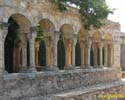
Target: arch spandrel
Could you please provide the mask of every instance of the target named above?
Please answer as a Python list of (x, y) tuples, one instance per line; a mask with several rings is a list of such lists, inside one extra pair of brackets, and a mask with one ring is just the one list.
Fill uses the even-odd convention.
[(39, 20), (41, 21), (37, 24), (40, 25), (41, 30), (43, 31), (43, 35), (47, 38), (52, 40), (53, 41), (54, 41), (54, 37), (55, 25), (48, 19), (41, 19), (43, 20)]
[(73, 27), (69, 24), (63, 24), (60, 29), (60, 31), (66, 40), (67, 39), (73, 39), (73, 36), (74, 32)]
[(87, 42), (89, 35), (90, 34), (86, 31), (88, 30), (86, 30), (82, 28), (81, 28), (78, 33), (78, 39), (81, 41)]
[(105, 39), (106, 43), (111, 43), (113, 40), (113, 38), (111, 34), (109, 33), (108, 33), (105, 35)]
[(97, 30), (95, 31), (94, 32), (92, 36), (93, 42), (101, 42), (102, 38), (101, 32)]

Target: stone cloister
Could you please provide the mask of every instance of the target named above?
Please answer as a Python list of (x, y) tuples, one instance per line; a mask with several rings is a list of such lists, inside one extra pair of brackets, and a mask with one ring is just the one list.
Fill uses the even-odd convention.
[[(64, 13), (59, 12), (56, 7), (48, 1), (42, 1), (38, 3), (38, 1), (30, 3), (19, 0), (18, 1), (20, 2), (15, 2), (11, 5), (10, 2), (1, 2), (8, 6), (3, 7), (5, 8), (0, 8), (2, 12), (3, 9), (5, 11), (0, 14), (2, 14), (1, 21), (1, 28), (0, 32), (1, 38), (0, 44), (1, 42), (1, 70), (3, 73), (6, 68), (7, 72), (9, 70), (13, 70), (13, 72), (19, 72), (28, 70), (31, 71), (36, 71), (36, 67), (39, 67), (39, 55), (40, 43), (36, 42), (37, 32), (38, 34), (37, 27), (38, 25), (42, 27), (45, 46), (45, 59), (46, 63), (44, 67), (47, 70), (54, 70), (59, 69), (58, 67), (58, 42), (61, 34), (62, 36), (62, 40), (64, 44), (65, 56), (65, 63), (63, 67), (65, 67), (62, 69), (71, 69), (75, 67), (76, 65), (76, 60), (75, 58), (77, 55), (76, 51), (75, 53), (77, 41), (80, 45), (80, 51), (81, 56), (80, 60), (81, 60), (80, 68), (89, 68), (92, 66), (96, 68), (97, 67), (104, 67), (119, 66), (119, 64), (114, 64), (118, 62), (113, 61), (116, 60), (114, 53), (117, 51), (114, 47), (116, 41), (114, 35), (119, 32), (113, 32), (113, 27), (116, 27), (118, 31), (120, 28), (119, 24), (109, 21), (107, 21), (107, 26), (97, 30), (98, 29), (92, 29), (88, 31), (83, 28), (81, 22), (79, 18), (79, 14), (77, 10), (69, 7), (70, 10)], [(18, 36), (17, 40), (14, 40), (14, 35), (11, 33), (15, 32), (17, 32)], [(19, 8), (15, 9), (12, 7), (17, 7), (15, 6), (19, 6)], [(37, 6), (32, 6), (33, 4), (37, 4)], [(13, 43), (8, 39), (12, 39)], [(11, 53), (11, 57), (9, 54), (7, 53)], [(38, 4), (39, 6), (41, 8), (38, 8)], [(31, 7), (35, 7), (33, 8), (31, 10)], [(17, 45), (16, 47), (13, 45)], [(13, 19), (13, 24), (12, 22)]]
[[(73, 26), (70, 24), (65, 23), (60, 27), (59, 31), (56, 31), (54, 24), (48, 19), (42, 19), (39, 23), (43, 30), (44, 39), (46, 46), (45, 45), (46, 57), (46, 65), (43, 67), (47, 70), (54, 70), (58, 69), (57, 60), (57, 52), (59, 37), (61, 33), (62, 35), (64, 44), (65, 54), (65, 62), (64, 69), (70, 69), (75, 68), (75, 61), (76, 63), (75, 56), (78, 53), (75, 53), (75, 50), (77, 39), (80, 44), (81, 58), (81, 63), (80, 68), (90, 68), (91, 66), (96, 67), (101, 67), (106, 66), (104, 67), (109, 67), (113, 66), (113, 62), (114, 57), (113, 53), (114, 51), (113, 44), (113, 38), (111, 33), (103, 33), (103, 31), (99, 30), (94, 30), (87, 32), (85, 29), (81, 28), (76, 34), (74, 30), (73, 31)], [(36, 67), (39, 66), (38, 58), (39, 54), (40, 43), (35, 41), (38, 32), (37, 31), (37, 26), (33, 27), (30, 26), (30, 20), (29, 20), (24, 16), (20, 14), (13, 14), (12, 17), (16, 22), (19, 26), (18, 30), (19, 38), (17, 42), (18, 42), (16, 47), (14, 47), (8, 46), (11, 48), (7, 48), (5, 44), (10, 33), (10, 29), (11, 25), (9, 27), (7, 23), (2, 23), (2, 32), (3, 37), (2, 44), (4, 47), (2, 51), (7, 53), (3, 53), (2, 58), (5, 58), (2, 60), (3, 64), (3, 70), (9, 66), (11, 65), (6, 64), (8, 61), (10, 56), (6, 54), (8, 53), (5, 49), (5, 48), (9, 50), (13, 47), (13, 52), (8, 52), (13, 54), (10, 62), (13, 63), (12, 65), (13, 72), (30, 71), (36, 71)], [(27, 55), (29, 55), (29, 68), (28, 66), (28, 62)], [(28, 43), (29, 45), (29, 49), (27, 49)], [(93, 61), (93, 64), (90, 63)], [(58, 51), (61, 52), (63, 51)]]
[(103, 95), (112, 93), (121, 94), (125, 93), (125, 82), (121, 81), (120, 53), (120, 37), (121, 33), (120, 28), (120, 24), (109, 20), (105, 20), (106, 25), (99, 29), (91, 27), (89, 31), (83, 28), (83, 23), (81, 23), (81, 17), (77, 9), (72, 7), (67, 7), (69, 10), (62, 12), (57, 8), (58, 7), (49, 1), (51, 0), (0, 0), (0, 100), (102, 100), (97, 97), (101, 94)]

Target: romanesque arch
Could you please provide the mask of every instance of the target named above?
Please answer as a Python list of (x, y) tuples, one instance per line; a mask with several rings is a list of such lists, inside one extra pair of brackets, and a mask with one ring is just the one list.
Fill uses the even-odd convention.
[[(60, 31), (62, 35), (65, 49), (65, 66), (63, 66), (67, 69), (71, 68), (72, 66), (72, 54), (73, 40), (73, 34), (74, 32), (72, 26), (69, 24), (65, 24), (61, 26)], [(60, 50), (60, 52), (61, 52), (61, 51)]]
[(54, 66), (54, 37), (55, 39), (54, 35), (55, 27), (53, 23), (48, 19), (42, 19), (38, 24), (38, 28), (39, 30), (37, 34), (35, 45), (35, 60), (36, 66), (44, 66), (43, 68), (47, 69), (44, 67), (46, 66), (52, 68), (50, 67)]
[(78, 36), (79, 41), (81, 50), (81, 67), (85, 68), (83, 67), (87, 66), (87, 57), (88, 55), (87, 54), (88, 50), (87, 52), (88, 46), (87, 48), (88, 44), (87, 46), (88, 42), (89, 33), (85, 30), (85, 29), (81, 28), (79, 31)]
[[(108, 34), (105, 34), (105, 48), (104, 46), (105, 50), (105, 66), (112, 66), (113, 62), (113, 39), (111, 34), (110, 33), (106, 33)], [(106, 59), (107, 59), (107, 60), (106, 61)]]
[(5, 70), (10, 73), (15, 72), (19, 72), (22, 68), (27, 66), (27, 40), (28, 42), (27, 35), (28, 35), (31, 23), (30, 22), (24, 15), (17, 13), (16, 14), (12, 14), (8, 20), (9, 25), (8, 30), (7, 36), (6, 36), (4, 45), (5, 49), (4, 53), (5, 55), (4, 54), (5, 66)]
[(99, 60), (102, 59), (102, 53), (100, 55), (100, 50), (102, 52), (102, 43), (101, 45), (102, 41), (102, 36), (100, 31), (99, 30), (95, 30), (92, 37), (93, 42), (92, 45), (93, 50), (94, 54), (93, 57), (94, 55), (93, 59), (94, 57), (94, 65), (95, 67), (100, 66), (101, 63), (102, 65), (102, 61)]

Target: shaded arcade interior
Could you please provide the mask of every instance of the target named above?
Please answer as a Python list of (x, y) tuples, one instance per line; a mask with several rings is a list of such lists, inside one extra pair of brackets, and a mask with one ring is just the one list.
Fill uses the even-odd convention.
[[(4, 54), (5, 70), (9, 73), (15, 73), (20, 72), (23, 70), (28, 70), (32, 64), (33, 68), (33, 65), (37, 71), (52, 69), (56, 67), (61, 70), (67, 69), (71, 69), (76, 66), (81, 68), (85, 68), (88, 66), (99, 67), (103, 67), (103, 66), (107, 67), (111, 67), (113, 64), (113, 39), (111, 33), (106, 33), (103, 37), (100, 31), (96, 30), (95, 30), (91, 36), (89, 34), (86, 29), (81, 28), (77, 34), (75, 34), (72, 25), (66, 23), (61, 26), (58, 32), (54, 31), (56, 30), (54, 24), (48, 19), (41, 19), (38, 24), (37, 29), (32, 31), (36, 33), (37, 34), (32, 36), (31, 24), (29, 20), (24, 16), (20, 14), (14, 14), (9, 18), (8, 22), (9, 24), (7, 36), (6, 36), (4, 44)], [(34, 42), (31, 43), (31, 35), (34, 39)], [(31, 48), (32, 46), (34, 49), (33, 51)], [(31, 58), (34, 56), (34, 59)]]

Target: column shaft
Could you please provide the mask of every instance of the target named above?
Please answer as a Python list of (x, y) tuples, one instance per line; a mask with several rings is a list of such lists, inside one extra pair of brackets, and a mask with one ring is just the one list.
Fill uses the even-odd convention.
[[(91, 43), (92, 45), (91, 40), (88, 41), (90, 42), (86, 45), (88, 45), (87, 48), (87, 57), (86, 55), (87, 59), (87, 67), (90, 67), (90, 59), (91, 53), (90, 55), (91, 47)], [(86, 59), (86, 58), (85, 57), (85, 59)]]
[(100, 58), (100, 67), (102, 67), (103, 56), (102, 53), (102, 47), (99, 48)]
[(94, 66), (97, 67), (97, 46), (94, 46)]
[(104, 58), (105, 56), (104, 61), (104, 66), (107, 67), (107, 46), (105, 46), (104, 50), (105, 48), (105, 53), (103, 54), (105, 54)]
[(54, 46), (54, 67), (57, 67), (57, 41), (55, 41)]
[(33, 69), (35, 71), (36, 70), (35, 67), (35, 49), (34, 44), (35, 46), (34, 41), (30, 40), (29, 42), (30, 50), (30, 68), (33, 72)]
[(81, 67), (85, 67), (85, 48), (83, 46), (81, 49)]

